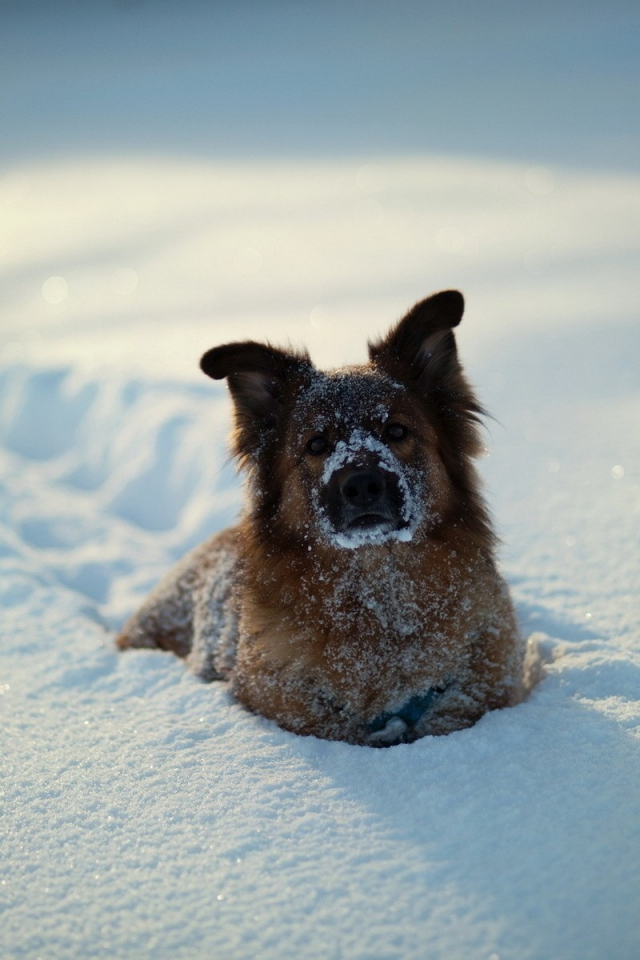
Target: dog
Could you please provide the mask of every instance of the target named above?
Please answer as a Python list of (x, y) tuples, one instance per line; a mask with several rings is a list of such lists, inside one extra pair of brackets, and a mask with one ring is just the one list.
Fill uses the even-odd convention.
[(241, 522), (207, 540), (169, 573), (125, 626), (118, 640), (119, 648), (157, 648), (178, 654), (205, 680), (228, 680), (237, 699), (252, 711), (295, 733), (361, 745), (387, 746), (470, 727), (488, 711), (519, 703), (526, 694), (524, 652), (507, 586), (495, 567), (496, 541), (472, 459), (481, 451), (479, 428), (483, 412), (462, 370), (453, 331), (463, 316), (464, 298), (458, 291), (442, 291), (416, 304), (383, 338), (369, 344), (369, 363), (325, 372), (316, 369), (306, 354), (246, 340), (212, 348), (201, 359), (201, 370), (215, 380), (226, 378), (236, 413), (231, 449), (247, 479), (248, 501)]

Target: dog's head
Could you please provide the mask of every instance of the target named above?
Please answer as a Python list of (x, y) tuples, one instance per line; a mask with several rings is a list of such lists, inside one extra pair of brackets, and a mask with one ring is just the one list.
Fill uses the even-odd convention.
[(315, 369), (307, 355), (252, 342), (232, 343), (209, 350), (200, 361), (204, 372), (215, 379), (227, 378), (235, 406), (234, 453), (252, 478), (253, 516), (262, 532), (307, 544), (320, 541), (338, 549), (412, 540), (416, 535), (434, 534), (444, 521), (475, 525), (479, 534), (489, 534), (470, 459), (478, 451), (477, 420), (481, 411), (460, 369), (453, 330), (462, 318), (464, 303), (461, 293), (446, 290), (418, 303), (383, 339), (369, 344), (370, 364), (325, 373)]

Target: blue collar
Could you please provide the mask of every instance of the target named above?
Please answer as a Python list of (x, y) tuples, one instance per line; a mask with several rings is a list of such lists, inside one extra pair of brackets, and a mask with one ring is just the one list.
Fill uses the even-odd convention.
[[(376, 716), (366, 727), (367, 733), (377, 735), (372, 739), (384, 741), (384, 736), (379, 736), (385, 732), (387, 727), (391, 723), (389, 733), (397, 741), (402, 738), (402, 733), (409, 731), (415, 727), (435, 701), (446, 690), (446, 684), (430, 688), (426, 693), (413, 696), (399, 709), (391, 711), (386, 711)], [(405, 728), (399, 723), (392, 723), (392, 721), (401, 721)]]

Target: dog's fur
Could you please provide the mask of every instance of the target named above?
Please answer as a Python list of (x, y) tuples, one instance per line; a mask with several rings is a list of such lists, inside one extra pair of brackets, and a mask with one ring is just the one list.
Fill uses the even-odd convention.
[(523, 651), (507, 589), (494, 564), (495, 540), (471, 459), (479, 452), (478, 421), (481, 410), (459, 364), (453, 330), (462, 318), (463, 298), (457, 291), (443, 291), (417, 304), (383, 339), (369, 345), (370, 363), (325, 373), (314, 368), (307, 355), (252, 342), (233, 343), (207, 351), (200, 366), (213, 379), (227, 378), (235, 408), (234, 454), (248, 477), (248, 509), (239, 524), (209, 539), (170, 573), (126, 625), (118, 641), (121, 647), (156, 647), (178, 653), (205, 679), (230, 679), (236, 697), (249, 708), (294, 732), (362, 744), (387, 745), (471, 726), (487, 711), (516, 703), (524, 696)]

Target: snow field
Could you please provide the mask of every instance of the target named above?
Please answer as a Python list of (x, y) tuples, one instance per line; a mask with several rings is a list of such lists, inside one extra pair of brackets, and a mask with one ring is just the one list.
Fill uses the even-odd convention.
[[(231, 412), (223, 388), (196, 378), (199, 351), (230, 336), (313, 341), (313, 315), (287, 294), (284, 266), (263, 323), (251, 320), (263, 290), (247, 296), (233, 320), (182, 317), (168, 342), (149, 300), (132, 300), (125, 325), (91, 308), (100, 295), (53, 305), (26, 296), (26, 272), (7, 286), (9, 306), (0, 382), (0, 713), (3, 732), (0, 813), (0, 955), (4, 958), (207, 960), (212, 957), (386, 960), (636, 960), (640, 947), (640, 621), (637, 547), (640, 522), (638, 312), (632, 301), (637, 224), (630, 213), (638, 185), (594, 177), (580, 194), (580, 177), (567, 182), (536, 207), (541, 250), (580, 196), (584, 202), (550, 271), (524, 282), (526, 229), (502, 262), (504, 284), (479, 253), (461, 261), (442, 251), (441, 280), (424, 279), (417, 254), (396, 289), (391, 268), (370, 315), (339, 279), (338, 253), (326, 254), (324, 280), (339, 315), (357, 317), (338, 343), (339, 324), (323, 330), (323, 351), (337, 364), (393, 320), (415, 299), (445, 285), (462, 285), (470, 305), (458, 337), (463, 363), (497, 421), (488, 423), (489, 457), (480, 463), (504, 545), (501, 558), (525, 633), (538, 635), (548, 674), (525, 704), (486, 716), (473, 729), (382, 751), (298, 737), (244, 711), (220, 684), (203, 685), (172, 656), (143, 651), (115, 653), (114, 631), (170, 564), (209, 533), (232, 522), (242, 498), (224, 447)], [(104, 245), (107, 215), (96, 212), (96, 270), (110, 277), (121, 235)], [(391, 207), (411, 224), (418, 173), (403, 201), (393, 165), (383, 164)], [(487, 188), (495, 172), (472, 169), (481, 213), (506, 209)], [(176, 251), (168, 287), (188, 299), (189, 257)], [(51, 264), (26, 233), (22, 258), (49, 275)], [(75, 239), (61, 255), (56, 274), (84, 268)], [(300, 204), (308, 217), (321, 193), (300, 175)], [(148, 256), (149, 276), (161, 278), (168, 254), (159, 239), (161, 256)], [(353, 290), (362, 289), (366, 260), (363, 250), (353, 259)], [(68, 204), (84, 204), (81, 176)], [(596, 230), (603, 208), (612, 211), (608, 229)], [(186, 208), (166, 208), (169, 227)], [(187, 171), (171, 170), (186, 191)], [(280, 303), (284, 320), (268, 326)]]

